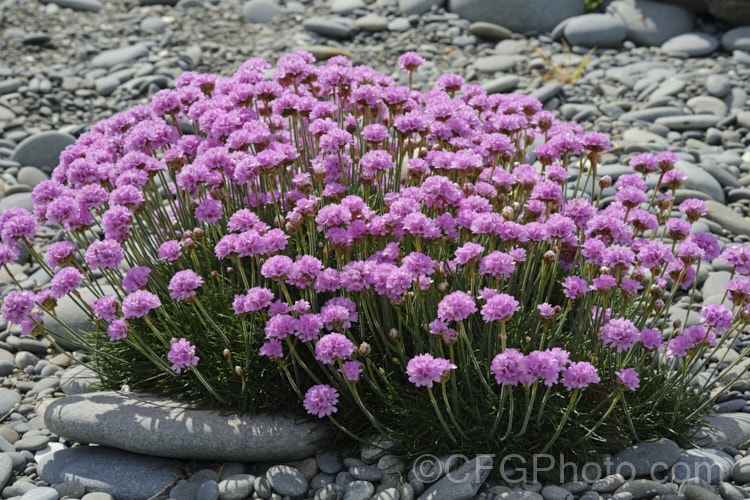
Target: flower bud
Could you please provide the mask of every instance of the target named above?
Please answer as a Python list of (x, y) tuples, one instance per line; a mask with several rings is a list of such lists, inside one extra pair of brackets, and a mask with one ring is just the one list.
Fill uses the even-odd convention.
[(442, 294), (446, 292), (448, 287), (448, 284), (445, 282), (441, 282), (438, 286), (438, 291)]
[(236, 375), (240, 376), (244, 375), (244, 369), (240, 366), (235, 366), (234, 368)]
[(532, 339), (530, 336), (525, 336), (524, 339), (524, 343), (527, 345), (531, 343)]
[(193, 231), (193, 238), (197, 241), (201, 241), (205, 236), (205, 231), (201, 228), (195, 228)]
[(393, 328), (389, 330), (388, 335), (391, 340), (394, 341), (398, 340), (399, 336), (400, 338), (400, 333), (397, 329)]
[(673, 329), (677, 330), (678, 329), (682, 326), (682, 320), (679, 318), (678, 318), (674, 320), (672, 324)]
[(234, 269), (231, 267), (227, 267), (226, 269), (226, 273), (228, 274), (232, 274), (234, 273)]
[(186, 239), (192, 239), (193, 237), (194, 236), (192, 231), (188, 229), (182, 233), (182, 237)]
[(217, 278), (218, 276), (218, 271), (214, 270), (213, 269), (210, 273), (210, 277), (213, 278)]
[(502, 217), (507, 221), (514, 219), (515, 215), (515, 212), (512, 206), (506, 206), (502, 209), (501, 213)]
[(553, 264), (555, 260), (556, 255), (554, 251), (550, 250), (549, 250), (543, 254), (543, 259), (546, 264)]
[(602, 190), (607, 188), (611, 186), (613, 181), (612, 180), (611, 176), (607, 175), (606, 175), (599, 179), (599, 186)]
[(663, 300), (661, 299), (657, 299), (654, 303), (653, 307), (657, 313), (663, 310), (665, 306), (665, 304)]
[(739, 317), (741, 321), (745, 322), (750, 321), (750, 312), (747, 308), (743, 308), (740, 312)]
[(469, 182), (465, 182), (462, 187), (462, 190), (467, 197), (472, 195), (474, 193), (475, 187), (473, 183)]
[(193, 240), (188, 238), (184, 240), (182, 246), (183, 250), (189, 251), (194, 250), (195, 246), (196, 246), (194, 241)]
[(599, 269), (599, 274), (602, 275), (611, 275), (611, 268), (610, 268), (607, 266), (601, 266)]
[(365, 359), (369, 357), (371, 353), (371, 348), (370, 344), (366, 342), (362, 342), (359, 347), (358, 350), (360, 355)]
[(229, 358), (231, 355), (231, 353), (229, 349), (228, 348), (223, 350), (222, 354), (225, 358)]
[(658, 298), (663, 296), (665, 292), (665, 290), (656, 284), (654, 284), (650, 287), (650, 291), (651, 295)]

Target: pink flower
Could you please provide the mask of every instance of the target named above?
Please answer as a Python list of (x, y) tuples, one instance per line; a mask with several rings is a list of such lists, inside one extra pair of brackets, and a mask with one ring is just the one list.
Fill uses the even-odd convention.
[(488, 299), (481, 310), (483, 320), (488, 323), (492, 321), (506, 322), (506, 321), (510, 320), (514, 313), (521, 309), (519, 303), (513, 296), (503, 293), (495, 295)]
[(428, 353), (420, 355), (418, 355), (408, 361), (406, 372), (409, 376), (409, 381), (415, 384), (416, 387), (426, 386), (432, 388), (434, 382), (442, 383), (446, 381), (450, 370), (458, 368), (448, 360), (441, 358), (434, 358)]
[[(345, 378), (349, 381), (354, 382), (358, 381), (362, 372), (361, 363), (357, 361), (348, 361), (342, 364), (343, 369), (343, 374)], [(342, 370), (338, 370), (341, 372)]]
[(97, 318), (108, 321), (114, 321), (120, 308), (120, 304), (116, 295), (106, 295), (93, 301), (92, 307)]
[(124, 257), (124, 250), (118, 242), (113, 240), (105, 240), (101, 241), (97, 240), (92, 243), (88, 248), (85, 253), (84, 259), (94, 271), (100, 268), (109, 269), (116, 269)]
[(220, 201), (211, 198), (207, 198), (198, 205), (195, 210), (195, 218), (201, 222), (210, 223), (214, 223), (221, 219), (223, 215), (223, 209)]
[(288, 276), (294, 264), (291, 258), (283, 255), (278, 255), (269, 258), (261, 267), (261, 274), (265, 277), (277, 281), (282, 280)]
[(405, 72), (413, 72), (425, 63), (425, 61), (418, 53), (414, 52), (406, 52), (399, 57), (397, 63), (400, 68)]
[(455, 291), (443, 298), (438, 305), (438, 318), (444, 321), (461, 321), (466, 319), (473, 313), (477, 311), (475, 300), (468, 294), (462, 291)]
[(179, 374), (183, 368), (186, 368), (190, 366), (197, 366), (198, 362), (201, 359), (195, 355), (195, 346), (191, 345), (185, 338), (182, 338), (172, 344), (167, 357), (170, 362), (173, 363), (172, 370)]
[(182, 301), (192, 297), (196, 295), (196, 289), (203, 283), (203, 279), (192, 270), (183, 270), (174, 274), (169, 283), (168, 287), (170, 291), (170, 297), (175, 300)]
[(180, 242), (176, 240), (168, 240), (161, 244), (158, 250), (158, 260), (165, 260), (169, 262), (173, 262), (177, 260), (181, 257), (182, 253)]
[(148, 314), (153, 309), (162, 305), (158, 297), (154, 294), (144, 290), (137, 290), (124, 298), (122, 306), (123, 317), (127, 319), (142, 317)]
[(600, 382), (600, 379), (594, 366), (587, 362), (572, 362), (568, 368), (563, 369), (562, 376), (562, 383), (568, 391), (575, 389), (585, 388), (592, 384)]
[(151, 271), (150, 267), (140, 266), (131, 268), (126, 274), (122, 281), (123, 287), (127, 293), (132, 293), (138, 290), (145, 288), (148, 282), (148, 277)]
[(84, 281), (84, 276), (77, 268), (71, 267), (66, 267), (61, 270), (52, 278), (51, 283), (52, 292), (55, 298), (59, 299), (76, 289)]
[(339, 394), (333, 387), (321, 384), (313, 386), (306, 392), (304, 400), (304, 406), (309, 414), (322, 418), (331, 414), (337, 412), (336, 403), (338, 402)]
[(260, 348), (259, 353), (261, 356), (265, 356), (275, 358), (283, 358), (283, 348), (280, 339), (270, 339)]
[(324, 364), (332, 364), (337, 360), (348, 360), (354, 352), (357, 347), (345, 335), (338, 333), (331, 333), (322, 337), (315, 345), (316, 359)]
[(113, 321), (108, 325), (107, 331), (110, 342), (121, 340), (127, 338), (129, 332), (129, 328), (127, 322), (123, 319), (117, 319)]
[(524, 377), (525, 371), (525, 362), (524, 355), (516, 349), (507, 349), (502, 353), (496, 355), (491, 364), (490, 369), (494, 375), (498, 384), (515, 386), (519, 384)]
[(59, 241), (50, 246), (46, 255), (47, 264), (52, 268), (59, 266), (61, 267), (71, 262), (75, 254), (75, 245), (69, 241)]
[(640, 385), (640, 381), (638, 373), (634, 369), (630, 368), (626, 368), (619, 371), (615, 372), (617, 376), (617, 385), (623, 390), (628, 390), (633, 391), (637, 389)]

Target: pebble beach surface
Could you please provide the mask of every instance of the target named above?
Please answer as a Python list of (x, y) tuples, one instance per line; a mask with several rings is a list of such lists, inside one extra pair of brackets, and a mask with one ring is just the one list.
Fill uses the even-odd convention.
[[(402, 0), (248, 0), (113, 0), (2, 0), (0, 12), (0, 212), (15, 205), (31, 209), (30, 190), (49, 176), (60, 152), (96, 121), (139, 104), (189, 70), (228, 76), (248, 57), (263, 57), (273, 63), (282, 53), (305, 49), (321, 59), (341, 54), (407, 83), (395, 64), (400, 53), (417, 50), (428, 62), (413, 75), (416, 89), (428, 90), (441, 73), (456, 73), (492, 92), (531, 94), (561, 118), (610, 135), (614, 147), (603, 158), (598, 173), (616, 178), (629, 172), (628, 160), (638, 153), (671, 150), (681, 157), (677, 167), (690, 177), (676, 199), (705, 199), (710, 213), (694, 225), (696, 231), (715, 233), (722, 245), (750, 242), (750, 27), (733, 28), (711, 17), (673, 5), (647, 1), (615, 0), (599, 13), (582, 16), (580, 5), (547, 27), (532, 27), (508, 11), (505, 25), (472, 19), (472, 1)], [(750, 413), (750, 380), (738, 381), (716, 406), (706, 448), (683, 450), (667, 438), (620, 452), (613, 462), (631, 464), (636, 476), (603, 473), (560, 484), (531, 481), (505, 485), (472, 473), (464, 482), (444, 477), (444, 460), (431, 469), (404, 463), (389, 452), (387, 442), (357, 450), (345, 458), (313, 451), (287, 455), (269, 443), (253, 443), (256, 449), (281, 453), (272, 460), (206, 459), (196, 461), (133, 453), (169, 445), (170, 431), (154, 432), (150, 449), (135, 439), (106, 442), (112, 447), (79, 445), (96, 439), (87, 420), (106, 404), (126, 404), (113, 393), (106, 402), (86, 400), (55, 417), (55, 398), (84, 393), (97, 377), (42, 340), (22, 337), (19, 329), (0, 320), (0, 494), (4, 499), (41, 500), (81, 498), (88, 500), (298, 498), (361, 500), (447, 499), (556, 500), (640, 499), (735, 500), (750, 498)], [(705, 302), (720, 300), (732, 269), (716, 261), (701, 265), (694, 311)], [(10, 269), (24, 288), (43, 287), (50, 279), (26, 254)], [(595, 45), (582, 77), (572, 84), (548, 78), (551, 66), (539, 51), (570, 75)], [(57, 311), (72, 327), (86, 328), (86, 320), (64, 300)], [(42, 228), (35, 242), (40, 252), (63, 236), (58, 227)], [(722, 363), (731, 363), (750, 342), (750, 333), (728, 349)], [(477, 457), (463, 467), (489, 472), (488, 461), (497, 465), (503, 457)], [(691, 301), (685, 296), (672, 307), (672, 319), (685, 318)], [(0, 270), (0, 297), (12, 290), (10, 276)], [(657, 461), (665, 464), (659, 477), (672, 479), (661, 484), (648, 474)], [(690, 471), (667, 471), (674, 463), (691, 464)], [(750, 366), (745, 358), (723, 380)], [(603, 204), (615, 194), (613, 187), (602, 191)]]

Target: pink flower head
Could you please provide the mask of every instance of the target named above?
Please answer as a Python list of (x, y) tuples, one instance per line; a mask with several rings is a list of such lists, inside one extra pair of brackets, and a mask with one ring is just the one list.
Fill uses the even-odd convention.
[(151, 271), (150, 267), (143, 266), (138, 267), (134, 267), (128, 270), (122, 281), (123, 287), (127, 293), (132, 293), (138, 290), (145, 288), (148, 282), (148, 277)]
[(321, 384), (313, 386), (306, 392), (304, 400), (304, 406), (308, 413), (321, 418), (328, 416), (337, 411), (336, 405), (340, 394), (331, 386)]
[(568, 368), (563, 369), (562, 374), (562, 382), (566, 389), (570, 391), (574, 389), (585, 388), (592, 384), (600, 382), (600, 378), (597, 373), (596, 368), (588, 362), (572, 362)]
[(34, 307), (36, 295), (32, 292), (27, 290), (12, 290), (3, 300), (2, 306), (0, 306), (0, 312), (6, 321), (20, 325), (29, 315)]
[(358, 381), (362, 372), (361, 363), (357, 361), (348, 361), (342, 364), (343, 370), (339, 370), (344, 376), (348, 381), (354, 382)]
[(564, 291), (564, 295), (570, 300), (574, 300), (589, 290), (589, 284), (583, 279), (577, 276), (569, 276), (564, 279), (562, 283)]
[(167, 357), (170, 362), (173, 363), (172, 370), (179, 374), (183, 368), (186, 368), (190, 366), (197, 366), (198, 362), (201, 359), (195, 355), (195, 346), (191, 345), (185, 338), (182, 338), (172, 344)]
[(519, 303), (512, 295), (501, 293), (489, 298), (483, 306), (481, 312), (484, 321), (488, 323), (492, 321), (505, 322), (511, 319), (514, 313), (521, 309)]
[(446, 381), (450, 370), (458, 368), (448, 360), (441, 358), (434, 358), (428, 353), (420, 355), (418, 355), (408, 361), (406, 372), (409, 376), (409, 381), (415, 384), (416, 387), (426, 386), (432, 388), (435, 382), (442, 383)]
[(640, 333), (636, 326), (629, 320), (625, 318), (613, 318), (607, 322), (601, 329), (600, 335), (603, 345), (611, 347), (616, 349), (618, 353), (629, 350), (640, 338)]
[(704, 322), (718, 333), (725, 333), (731, 326), (733, 318), (733, 315), (730, 309), (725, 305), (714, 303), (710, 303), (703, 307), (698, 317), (699, 321)]
[(283, 347), (281, 341), (278, 339), (271, 339), (261, 346), (259, 351), (259, 355), (274, 358), (283, 358)]
[(702, 325), (693, 325), (684, 329), (683, 336), (690, 341), (690, 348), (697, 347), (704, 343), (712, 347), (716, 346), (716, 334)]
[(276, 281), (280, 281), (287, 277), (292, 269), (294, 263), (291, 258), (283, 255), (277, 255), (269, 258), (261, 267), (261, 274), (265, 277)]
[(707, 215), (707, 207), (704, 201), (694, 198), (690, 198), (683, 201), (679, 206), (679, 211), (686, 215), (689, 221), (694, 222), (698, 220), (702, 216)]
[(643, 329), (640, 333), (640, 338), (639, 340), (645, 349), (650, 351), (657, 349), (661, 345), (662, 339), (661, 335), (658, 330), (654, 329)]
[(629, 163), (630, 168), (642, 174), (647, 174), (656, 170), (658, 166), (656, 158), (652, 154), (648, 153), (642, 153), (631, 159)]
[(244, 313), (259, 311), (268, 307), (275, 297), (273, 293), (270, 289), (263, 287), (254, 287), (248, 291), (246, 295), (235, 295), (233, 305), (235, 315), (246, 314)]
[(322, 337), (315, 345), (316, 359), (324, 364), (332, 364), (337, 360), (344, 361), (350, 359), (356, 348), (353, 342), (344, 335), (339, 333), (331, 333)]
[(455, 251), (456, 260), (459, 264), (473, 266), (478, 262), (479, 258), (484, 250), (484, 247), (476, 243), (468, 242)]
[(127, 338), (129, 332), (129, 328), (126, 320), (122, 319), (114, 319), (109, 325), (107, 329), (108, 337), (110, 342), (121, 340)]
[(67, 267), (62, 269), (52, 278), (51, 283), (52, 292), (55, 298), (59, 299), (76, 289), (84, 281), (84, 276), (77, 268), (71, 267)]
[(425, 63), (425, 61), (418, 53), (414, 52), (406, 52), (399, 57), (397, 63), (400, 68), (405, 72), (413, 72)]
[(182, 253), (180, 242), (176, 240), (168, 240), (161, 244), (158, 250), (158, 260), (165, 260), (169, 262), (173, 262), (177, 260), (181, 257)]
[(623, 390), (628, 390), (633, 391), (637, 389), (640, 385), (640, 381), (638, 373), (634, 369), (630, 368), (626, 368), (619, 371), (615, 372), (617, 376), (617, 385)]
[(438, 305), (438, 318), (444, 321), (461, 321), (467, 318), (473, 313), (477, 311), (475, 300), (468, 294), (462, 291), (455, 291), (443, 298)]
[(510, 277), (515, 271), (516, 267), (516, 261), (512, 256), (505, 252), (495, 251), (482, 258), (479, 264), (478, 270), (480, 274), (486, 275), (488, 274), (493, 276), (497, 279), (503, 278), (506, 279)]
[(498, 384), (517, 386), (525, 377), (525, 362), (524, 355), (516, 349), (507, 349), (494, 357), (490, 369), (494, 375)]
[(683, 335), (679, 335), (671, 339), (668, 344), (666, 353), (668, 357), (674, 357), (681, 358), (687, 356), (689, 350), (693, 347), (693, 340)]
[(21, 240), (29, 240), (36, 234), (38, 227), (33, 215), (23, 208), (17, 207), (12, 207), (4, 212), (0, 219), (0, 238), (5, 244), (12, 245)]
[(264, 331), (266, 339), (276, 338), (279, 339), (283, 339), (292, 334), (297, 330), (298, 320), (292, 316), (286, 314), (282, 312), (271, 316), (266, 324)]
[(203, 283), (203, 279), (192, 270), (183, 270), (174, 274), (169, 283), (168, 287), (170, 291), (170, 297), (177, 301), (182, 301), (190, 298), (196, 295), (196, 289)]
[(195, 210), (195, 218), (200, 221), (206, 223), (214, 223), (221, 219), (223, 215), (223, 209), (220, 201), (211, 198), (207, 198), (198, 205)]
[(551, 351), (540, 351), (536, 350), (529, 353), (525, 358), (525, 371), (527, 376), (523, 382), (528, 383), (534, 380), (539, 379), (543, 381), (544, 385), (549, 387), (558, 382), (559, 373), (563, 368), (558, 359)]
[(55, 243), (49, 247), (46, 256), (46, 260), (49, 266), (52, 268), (59, 266), (61, 267), (73, 261), (75, 253), (75, 246), (72, 242), (63, 240)]
[(110, 321), (114, 321), (120, 308), (120, 304), (116, 295), (106, 295), (99, 298), (92, 302), (92, 307), (97, 318), (103, 320)]
[(108, 240), (95, 241), (88, 247), (85, 253), (84, 259), (93, 270), (101, 268), (106, 269), (116, 269), (124, 257), (124, 251), (121, 245), (115, 240)]
[(162, 305), (157, 295), (144, 290), (138, 290), (124, 297), (122, 308), (123, 315), (126, 319), (142, 317), (146, 315), (153, 309)]

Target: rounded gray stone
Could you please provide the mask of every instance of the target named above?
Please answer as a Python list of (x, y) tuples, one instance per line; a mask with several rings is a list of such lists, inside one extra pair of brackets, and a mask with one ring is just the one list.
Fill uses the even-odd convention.
[(307, 492), (309, 486), (307, 480), (300, 471), (290, 466), (282, 465), (277, 465), (268, 469), (266, 476), (272, 489), (281, 495), (295, 497), (303, 495)]
[(110, 494), (103, 492), (94, 492), (84, 495), (80, 500), (116, 500)]
[(623, 475), (645, 476), (666, 470), (676, 462), (680, 455), (681, 451), (678, 445), (673, 441), (665, 438), (654, 441), (639, 443), (623, 450), (615, 455), (614, 465), (617, 470), (621, 470)]
[(503, 26), (497, 24), (480, 21), (472, 23), (469, 27), (469, 30), (472, 34), (485, 39), (494, 41), (507, 39), (512, 37), (513, 32)]
[(442, 6), (445, 0), (398, 0), (398, 5), (400, 10), (409, 15), (421, 15), (427, 13), (434, 6)]
[(336, 454), (331, 452), (320, 452), (315, 455), (317, 466), (323, 473), (330, 474), (336, 474), (342, 470), (343, 470), (343, 465)]
[(709, 55), (719, 47), (719, 41), (714, 37), (708, 34), (700, 32), (691, 32), (674, 37), (668, 40), (661, 45), (662, 52), (667, 53), (683, 53), (690, 57)]
[(218, 483), (213, 480), (209, 480), (202, 483), (195, 496), (195, 500), (218, 500), (220, 495)]
[(134, 393), (123, 395), (112, 392), (98, 392), (82, 395), (69, 396), (52, 402), (47, 408), (44, 415), (45, 424), (50, 431), (76, 441), (97, 443), (148, 455), (205, 460), (260, 462), (300, 460), (312, 456), (326, 437), (326, 431), (313, 421), (296, 419), (280, 415), (272, 416), (265, 414), (238, 416), (221, 414), (210, 410), (194, 409), (176, 402)]
[(501, 93), (509, 92), (517, 88), (517, 87), (520, 82), (520, 78), (515, 75), (506, 75), (490, 81), (482, 83), (482, 85), (488, 94)]
[(108, 96), (112, 94), (119, 86), (120, 82), (117, 78), (110, 76), (106, 76), (96, 79), (95, 84), (95, 88), (98, 94), (104, 96)]
[(268, 23), (283, 12), (283, 10), (277, 3), (272, 0), (251, 0), (243, 5), (243, 16), (246, 22), (253, 23), (264, 24)]
[(711, 484), (718, 484), (730, 477), (734, 464), (733, 458), (729, 455), (722, 451), (708, 448), (709, 449), (693, 449), (683, 450), (678, 460), (679, 467), (674, 467), (671, 471), (671, 477), (675, 482), (680, 483), (690, 478), (699, 478)]
[(656, 124), (665, 126), (672, 130), (678, 131), (693, 130), (703, 130), (717, 125), (722, 118), (713, 114), (696, 114), (694, 115), (671, 116), (659, 118), (655, 120)]
[(255, 477), (249, 474), (238, 474), (229, 477), (223, 480), (218, 484), (219, 490), (219, 496), (220, 500), (242, 500), (252, 494), (253, 492)]
[(372, 14), (369, 14), (357, 19), (354, 23), (356, 27), (363, 31), (372, 32), (378, 32), (385, 31), (388, 26), (388, 21), (386, 17)]
[(689, 484), (684, 487), (683, 493), (687, 500), (721, 500), (721, 497), (715, 493), (703, 487), (693, 484)]
[(59, 494), (56, 490), (50, 487), (40, 487), (32, 490), (24, 494), (19, 500), (58, 500)]
[(356, 27), (350, 19), (344, 17), (332, 16), (313, 16), (303, 22), (303, 27), (307, 30), (326, 36), (339, 39), (346, 39), (352, 37), (356, 31)]
[(506, 27), (514, 32), (523, 33), (531, 31), (546, 32), (551, 30), (559, 23), (565, 19), (583, 14), (585, 5), (579, 0), (556, 0), (554, 8), (550, 8), (549, 0), (448, 0), (448, 10), (457, 13), (460, 17), (475, 22), (481, 21), (494, 23)]
[(638, 45), (659, 46), (671, 38), (689, 32), (693, 27), (695, 16), (691, 11), (680, 6), (645, 0), (616, 0), (607, 6), (607, 12), (620, 17), (627, 27), (627, 38)]
[(708, 212), (705, 217), (709, 220), (715, 222), (735, 235), (750, 235), (750, 220), (740, 215), (736, 212), (722, 203), (712, 200), (706, 200), (706, 204), (708, 208)]
[(98, 374), (89, 368), (83, 365), (75, 365), (66, 369), (60, 378), (59, 383), (60, 387), (66, 395), (70, 395), (83, 394), (92, 391), (92, 386), (101, 382)]
[(750, 2), (747, 0), (706, 0), (710, 13), (720, 20), (735, 25), (750, 25)]
[(42, 0), (43, 3), (52, 3), (64, 8), (69, 8), (78, 11), (89, 11), (96, 12), (101, 10), (104, 6), (97, 0)]
[(4, 453), (0, 453), (0, 489), (4, 488), (11, 476), (14, 468), (12, 459), (8, 455)]
[(696, 114), (713, 114), (722, 117), (726, 115), (727, 111), (727, 105), (719, 98), (711, 96), (697, 96), (688, 100), (686, 103)]
[(573, 500), (574, 497), (572, 493), (565, 489), (561, 487), (553, 485), (542, 487), (541, 494), (544, 500)]
[(9, 389), (4, 388), (0, 388), (0, 418), (10, 413), (16, 405), (20, 404), (21, 400), (21, 396), (17, 391)]
[[(492, 457), (485, 455), (480, 455), (460, 466), (447, 475), (436, 482), (420, 496), (420, 500), (434, 500), (450, 498), (453, 499), (469, 499), (473, 497), (487, 478), (493, 467), (493, 461)], [(536, 496), (541, 499), (540, 494)]]
[(314, 497), (314, 500), (342, 500), (344, 494), (342, 487), (336, 484), (329, 484), (317, 491)]
[(50, 484), (74, 480), (78, 481), (88, 489), (100, 491), (110, 494), (119, 500), (145, 500), (163, 490), (176, 476), (181, 474), (180, 468), (172, 461), (154, 457), (135, 454), (102, 446), (66, 448), (48, 453), (40, 458), (37, 467), (37, 472), (40, 478)]
[(494, 55), (477, 58), (474, 64), (477, 71), (484, 73), (491, 73), (509, 71), (518, 64), (524, 61), (526, 57), (514, 55), (501, 55)]
[(35, 133), (22, 141), (16, 146), (11, 159), (25, 166), (31, 166), (40, 168), (44, 170), (50, 170), (58, 166), (60, 153), (68, 146), (75, 142), (75, 138), (69, 134), (53, 131)]
[(19, 183), (28, 185), (33, 188), (40, 183), (44, 181), (49, 179), (49, 176), (36, 167), (27, 166), (20, 169), (16, 176)]
[(128, 46), (114, 49), (104, 50), (92, 58), (90, 63), (93, 68), (101, 68), (108, 69), (117, 65), (133, 61), (148, 54), (148, 48), (144, 45), (138, 44)]
[(17, 451), (37, 451), (47, 446), (49, 442), (49, 437), (42, 435), (36, 435), (38, 436), (24, 437), (15, 443), (15, 447)]
[(721, 41), (723, 48), (729, 52), (736, 50), (750, 51), (750, 26), (741, 26), (728, 31), (722, 36)]
[(54, 486), (55, 489), (61, 497), (67, 496), (67, 497), (79, 499), (85, 495), (86, 491), (84, 486), (80, 482), (74, 481), (69, 481)]
[(375, 488), (373, 484), (367, 481), (356, 480), (347, 484), (344, 488), (343, 500), (369, 500), (373, 495), (375, 491)]
[(571, 45), (578, 45), (588, 47), (611, 48), (619, 47), (625, 39), (627, 32), (627, 27), (620, 17), (613, 16), (606, 14), (598, 14), (594, 13), (575, 17), (571, 19), (566, 25), (564, 29), (564, 36)]

